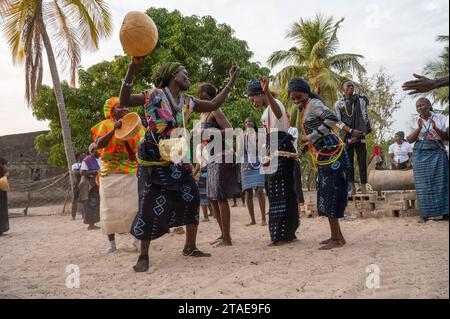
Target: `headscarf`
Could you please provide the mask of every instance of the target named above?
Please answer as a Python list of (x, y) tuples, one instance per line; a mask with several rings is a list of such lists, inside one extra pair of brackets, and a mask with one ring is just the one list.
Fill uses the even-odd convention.
[(377, 156), (381, 158), (381, 159), (383, 158), (382, 153), (383, 148), (380, 146), (373, 146), (373, 153), (370, 159), (371, 162), (375, 156)]
[(95, 171), (100, 169), (97, 159), (93, 153), (92, 155), (92, 150), (97, 147), (96, 143), (91, 143), (89, 146), (89, 155), (85, 157), (83, 161), (85, 162), (87, 167), (89, 171)]
[(248, 97), (250, 97), (259, 95), (263, 94), (261, 83), (259, 80), (251, 80), (248, 85), (247, 93)]
[(161, 65), (156, 72), (153, 77), (153, 81), (156, 87), (158, 88), (162, 88), (167, 87), (174, 74), (178, 73), (184, 66), (177, 62), (169, 62)]
[(401, 137), (404, 142), (405, 140), (405, 133), (403, 131), (399, 131), (394, 134), (397, 135)]
[(114, 119), (112, 108), (118, 104), (119, 104), (119, 98), (117, 97), (112, 97), (106, 101), (103, 108), (103, 109), (105, 117), (108, 118)]
[(90, 155), (95, 147), (96, 149), (97, 147), (96, 143), (91, 143), (88, 148), (89, 152)]
[(306, 80), (305, 80), (302, 78), (294, 78), (290, 80), (288, 84), (288, 91), (289, 95), (292, 91), (307, 93), (307, 94), (311, 94), (311, 90), (309, 85)]

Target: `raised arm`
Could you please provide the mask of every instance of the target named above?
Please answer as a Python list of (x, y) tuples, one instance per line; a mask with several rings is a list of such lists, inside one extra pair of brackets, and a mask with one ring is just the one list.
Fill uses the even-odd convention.
[(233, 65), (229, 72), (230, 76), (230, 79), (228, 83), (218, 95), (213, 99), (209, 101), (205, 100), (196, 100), (194, 107), (194, 112), (209, 112), (217, 110), (223, 103), (227, 97), (236, 81), (239, 71), (239, 67)]
[(222, 110), (218, 109), (211, 114), (219, 125), (221, 129), (232, 128), (232, 126), (231, 124), (225, 115)]
[(283, 116), (282, 111), (277, 102), (270, 91), (268, 78), (265, 76), (263, 76), (260, 81), (261, 81), (261, 86), (268, 100), (270, 107), (277, 119), (279, 119)]
[(143, 93), (137, 94), (131, 94), (131, 90), (133, 86), (133, 82), (134, 76), (140, 65), (143, 61), (145, 57), (132, 57), (132, 61), (129, 66), (127, 73), (122, 85), (120, 93), (120, 104), (128, 106), (140, 106), (144, 104), (145, 99)]
[(403, 83), (402, 88), (406, 91), (412, 91), (407, 94), (411, 95), (415, 94), (428, 92), (434, 89), (447, 86), (449, 85), (449, 78), (448, 76), (437, 79), (430, 79), (424, 76), (413, 74), (416, 79)]

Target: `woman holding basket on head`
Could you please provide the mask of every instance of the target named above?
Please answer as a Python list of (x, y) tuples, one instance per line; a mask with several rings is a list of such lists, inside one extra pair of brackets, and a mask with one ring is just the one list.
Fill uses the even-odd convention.
[(225, 100), (236, 80), (239, 69), (233, 66), (230, 71), (230, 80), (223, 90), (214, 98), (209, 101), (201, 100), (189, 95), (181, 93), (191, 86), (187, 71), (181, 64), (174, 62), (163, 64), (152, 79), (157, 88), (148, 90), (138, 94), (131, 94), (132, 82), (139, 65), (143, 61), (143, 57), (133, 57), (121, 89), (120, 97), (121, 103), (132, 106), (142, 105), (149, 125), (144, 138), (139, 147), (138, 158), (142, 171), (140, 178), (145, 185), (139, 212), (135, 219), (131, 228), (131, 232), (137, 239), (141, 240), (141, 253), (134, 268), (135, 272), (146, 272), (149, 267), (149, 258), (148, 253), (150, 242), (168, 233), (171, 227), (186, 225), (186, 240), (182, 255), (197, 257), (209, 257), (210, 255), (199, 250), (196, 245), (196, 238), (199, 219), (199, 194), (198, 187), (192, 175), (191, 165), (175, 164), (172, 159), (162, 155), (160, 151), (175, 129), (184, 127), (192, 112), (208, 112), (217, 110)]

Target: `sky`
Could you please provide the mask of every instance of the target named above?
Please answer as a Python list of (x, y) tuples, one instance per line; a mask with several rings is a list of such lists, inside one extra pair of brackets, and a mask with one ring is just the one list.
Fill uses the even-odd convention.
[[(83, 52), (81, 65), (85, 68), (105, 60), (112, 60), (114, 55), (123, 54), (118, 35), (120, 26), (126, 13), (130, 11), (144, 11), (150, 7), (162, 7), (171, 11), (177, 9), (184, 15), (212, 16), (220, 23), (226, 23), (234, 29), (236, 37), (246, 41), (254, 54), (253, 61), (259, 61), (263, 67), (271, 53), (277, 50), (287, 50), (295, 44), (285, 39), (286, 32), (292, 24), (301, 18), (305, 19), (312, 18), (318, 13), (337, 18), (346, 17), (338, 34), (340, 42), (338, 53), (358, 53), (365, 57), (364, 62), (369, 76), (375, 73), (382, 67), (396, 80), (394, 87), (402, 97), (404, 93), (400, 89), (401, 84), (411, 78), (413, 73), (420, 73), (426, 63), (437, 58), (444, 44), (435, 42), (437, 35), (448, 34), (449, 26), (449, 0), (424, 1), (420, 0), (318, 0), (313, 1), (297, 0), (154, 0), (109, 0), (114, 26), (112, 38), (100, 42), (100, 49), (95, 52)], [(11, 56), (5, 38), (0, 37), (0, 136), (48, 129), (48, 122), (36, 121), (24, 98), (25, 84), (23, 66), (13, 66)], [(393, 131), (407, 130), (409, 118), (415, 113), (415, 101), (410, 97), (405, 97), (400, 108), (394, 115)], [(51, 85), (50, 74), (46, 68), (43, 83)], [(60, 73), (61, 79), (68, 79), (68, 74)], [(281, 66), (271, 70), (274, 75)]]

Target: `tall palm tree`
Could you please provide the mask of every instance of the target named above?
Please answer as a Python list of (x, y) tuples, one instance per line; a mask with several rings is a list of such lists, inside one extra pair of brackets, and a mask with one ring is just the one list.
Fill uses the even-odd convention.
[[(449, 35), (441, 35), (437, 37), (436, 41), (448, 44), (444, 48), (438, 60), (428, 63), (425, 67), (423, 73), (428, 76), (434, 78), (439, 78), (444, 77), (449, 75)], [(433, 104), (439, 104), (445, 107), (444, 112), (448, 114), (449, 100), (449, 87), (444, 87), (433, 91), (429, 93), (430, 96), (433, 100)]]
[(14, 64), (25, 64), (26, 98), (29, 106), (33, 101), (41, 89), (43, 74), (43, 47), (45, 49), (58, 107), (67, 162), (70, 168), (75, 161), (75, 157), (72, 143), (70, 126), (67, 115), (62, 89), (58, 72), (57, 59), (63, 71), (70, 69), (71, 83), (75, 87), (76, 79), (76, 71), (81, 59), (81, 48), (98, 49), (99, 45), (99, 39), (110, 36), (112, 32), (111, 16), (106, 2), (102, 0), (55, 0), (51, 1), (35, 0), (0, 0), (0, 22), (5, 36), (9, 44)]
[(337, 54), (339, 43), (337, 33), (344, 18), (334, 23), (332, 17), (325, 17), (318, 13), (313, 20), (307, 20), (301, 19), (293, 24), (288, 31), (286, 38), (295, 42), (296, 46), (286, 51), (282, 50), (273, 52), (268, 60), (268, 65), (272, 68), (282, 63), (288, 65), (275, 75), (274, 84), (285, 93), (289, 79), (296, 77), (303, 77), (308, 80), (313, 90), (324, 98), (329, 106), (337, 99), (340, 87), (340, 83), (345, 79), (351, 78), (352, 73), (366, 72), (359, 59), (364, 59), (362, 55), (350, 53), (343, 53)]

